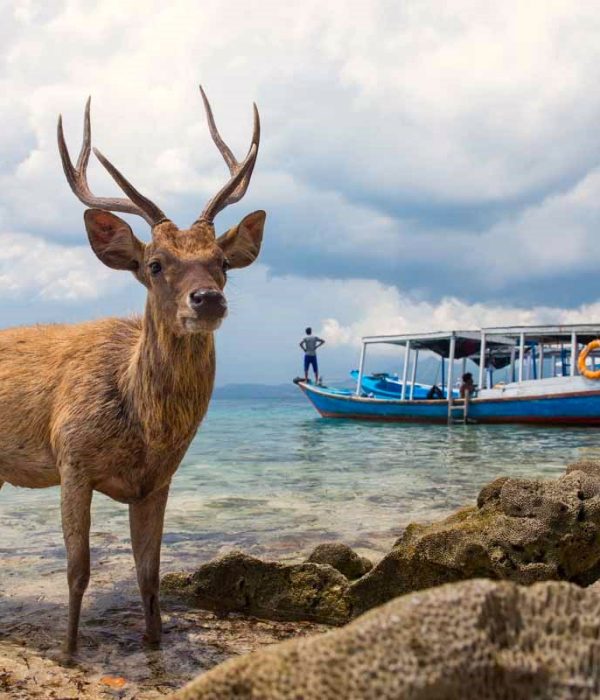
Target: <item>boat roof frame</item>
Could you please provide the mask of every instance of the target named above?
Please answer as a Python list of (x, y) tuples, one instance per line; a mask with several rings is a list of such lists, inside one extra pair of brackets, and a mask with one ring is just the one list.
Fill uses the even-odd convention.
[[(454, 330), (452, 331), (440, 331), (428, 333), (416, 333), (412, 334), (392, 335), (366, 336), (362, 338), (363, 345), (376, 344), (406, 345), (407, 342), (426, 345), (429, 342), (433, 342), (441, 340), (448, 340), (453, 337), (457, 339), (480, 341), (482, 331), (472, 330), (468, 330), (460, 331)], [(510, 347), (516, 345), (516, 340), (511, 338), (496, 337), (490, 340), (495, 345), (505, 345)]]
[[(587, 339), (600, 338), (600, 322), (591, 324), (563, 324), (520, 326), (492, 327), (482, 328), (481, 332), (485, 333), (487, 338), (497, 335), (513, 337), (518, 337), (522, 334), (531, 340), (535, 340), (551, 342), (561, 342), (561, 339), (570, 339), (573, 335), (578, 336), (582, 336)], [(590, 342), (588, 340), (581, 342)]]
[(415, 333), (392, 335), (363, 336), (361, 340), (363, 345), (377, 344), (405, 345), (408, 341), (417, 343), (422, 342), (451, 339), (451, 337), (468, 340), (479, 340), (484, 333), (487, 343), (498, 345), (514, 346), (522, 334), (531, 339), (531, 336), (540, 340), (560, 337), (569, 338), (573, 335), (591, 336), (600, 338), (600, 322), (592, 324), (573, 324), (490, 327), (485, 327), (479, 330), (462, 330), (438, 331), (427, 333)]

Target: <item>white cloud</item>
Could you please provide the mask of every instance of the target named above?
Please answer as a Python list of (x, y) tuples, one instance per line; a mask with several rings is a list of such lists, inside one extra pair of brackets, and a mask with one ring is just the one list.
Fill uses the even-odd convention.
[[(508, 305), (469, 303), (449, 297), (436, 303), (419, 300), (395, 287), (370, 279), (308, 279), (298, 275), (273, 276), (267, 266), (258, 263), (248, 269), (232, 272), (226, 291), (231, 313), (218, 334), (218, 382), (243, 381), (280, 382), (298, 373), (301, 356), (298, 344), (308, 324), (328, 341), (321, 355), (328, 381), (345, 379), (349, 369), (356, 364), (360, 338), (365, 335), (476, 328), (483, 326), (544, 323), (571, 323), (600, 321), (600, 301), (573, 309), (546, 306), (525, 308)], [(60, 320), (74, 314), (79, 318), (139, 312), (143, 309), (144, 290), (129, 274), (110, 271), (104, 267), (86, 247), (72, 247), (50, 244), (38, 238), (21, 234), (2, 234), (0, 238), (0, 295), (4, 298), (35, 300), (31, 318), (22, 318), (21, 322), (35, 322), (44, 308), (53, 310), (52, 318)], [(385, 354), (385, 348), (377, 347), (371, 354)], [(99, 300), (90, 309), (89, 300)]]
[(12, 126), (0, 140), (0, 147), (15, 150), (15, 118), (23, 140), (36, 142), (10, 173), (14, 217), (40, 225), (39, 213), (22, 208), (18, 191), (51, 199), (56, 223), (66, 201), (75, 210), (59, 174), (55, 142), (55, 118), (64, 111), (69, 139), (75, 149), (85, 95), (93, 93), (96, 141), (144, 190), (168, 206), (174, 190), (199, 200), (209, 195), (224, 171), (207, 137), (195, 84), (203, 79), (214, 103), (219, 123), (237, 150), (245, 152), (249, 135), (251, 99), (259, 101), (264, 123), (261, 170), (284, 169), (316, 187), (328, 186), (346, 196), (385, 202), (416, 199), (421, 202), (486, 203), (523, 198), (581, 176), (597, 160), (600, 144), (597, 126), (600, 98), (596, 89), (599, 67), (596, 37), (600, 21), (594, 1), (565, 1), (492, 3), (461, 0), (444, 7), (433, 0), (401, 4), (378, 2), (283, 3), (263, 0), (250, 10), (246, 3), (184, 0), (172, 5), (136, 0), (125, 4), (111, 0), (95, 3), (74, 0), (55, 3), (42, 13), (42, 2), (20, 2), (14, 6), (2, 80), (4, 113)]
[[(573, 309), (545, 306), (526, 308), (511, 305), (471, 303), (448, 297), (436, 303), (421, 301), (377, 280), (309, 279), (296, 276), (272, 277), (265, 266), (258, 264), (234, 274), (226, 291), (231, 307), (230, 316), (218, 334), (220, 381), (281, 381), (299, 372), (300, 351), (297, 346), (306, 325), (311, 325), (316, 332), (327, 341), (321, 355), (326, 378), (346, 379), (348, 370), (356, 365), (361, 336), (369, 335), (428, 332), (436, 330), (475, 329), (486, 326), (585, 323), (600, 322), (600, 300)], [(388, 354), (384, 346), (374, 346), (371, 355)]]
[[(372, 0), (291, 3), (263, 0), (255, 3), (182, 0), (171, 4), (155, 1), (16, 0), (2, 5), (0, 81), (0, 243), (0, 293), (12, 299), (43, 298), (67, 319), (80, 299), (95, 299), (117, 311), (121, 302), (109, 294), (116, 286), (137, 301), (127, 276), (105, 270), (83, 243), (82, 206), (67, 188), (56, 149), (56, 116), (61, 111), (72, 156), (78, 152), (85, 99), (91, 92), (93, 141), (138, 187), (183, 226), (192, 221), (226, 177), (226, 168), (209, 138), (196, 85), (204, 82), (222, 132), (236, 153), (245, 154), (251, 130), (251, 101), (256, 100), (261, 111), (263, 134), (258, 165), (246, 200), (222, 215), (220, 229), (253, 208), (266, 208), (269, 214), (262, 258), (276, 277), (268, 277), (264, 267), (240, 275), (240, 324), (247, 336), (266, 324), (265, 337), (240, 365), (240, 373), (254, 373), (257, 353), (281, 352), (281, 375), (294, 344), (283, 342), (308, 323), (321, 323), (342, 356), (363, 333), (486, 324), (596, 312), (596, 307), (567, 311), (561, 298), (596, 299), (597, 289), (572, 286), (579, 275), (592, 275), (599, 265), (600, 187), (600, 51), (597, 40), (600, 18), (593, 0), (457, 1), (445, 5), (433, 0), (400, 3)], [(107, 196), (118, 190), (93, 157), (89, 169), (92, 188)], [(522, 309), (538, 285), (553, 296), (544, 308)], [(477, 305), (464, 300), (509, 298), (520, 303)], [(233, 349), (238, 337), (229, 323), (222, 341)], [(136, 221), (136, 231), (147, 238), (147, 226)]]
[(99, 263), (90, 250), (85, 247), (74, 247), (52, 244), (40, 238), (25, 234), (5, 234), (0, 234), (0, 295), (4, 299), (9, 298), (30, 300), (35, 299), (44, 302), (71, 301), (84, 301), (97, 298), (110, 290), (113, 291), (126, 283), (126, 276), (112, 272)]
[(600, 300), (573, 309), (545, 306), (523, 308), (507, 305), (481, 304), (469, 304), (454, 298), (446, 298), (437, 303), (418, 301), (392, 287), (387, 287), (375, 281), (362, 281), (359, 285), (348, 283), (350, 293), (355, 300), (355, 320), (348, 324), (341, 323), (335, 318), (325, 318), (322, 323), (321, 332), (332, 346), (359, 346), (361, 337), (368, 335), (386, 335), (427, 332), (441, 330), (466, 330), (487, 327), (517, 325), (588, 323), (600, 322)]

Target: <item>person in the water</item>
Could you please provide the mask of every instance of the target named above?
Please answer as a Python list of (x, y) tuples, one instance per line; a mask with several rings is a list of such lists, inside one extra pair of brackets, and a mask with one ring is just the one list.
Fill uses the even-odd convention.
[(312, 366), (315, 377), (315, 383), (318, 383), (319, 379), (317, 357), (317, 349), (322, 346), (326, 341), (312, 334), (312, 328), (308, 327), (305, 330), (306, 335), (299, 344), (299, 345), (304, 352), (304, 365), (305, 381), (308, 381), (309, 368)]

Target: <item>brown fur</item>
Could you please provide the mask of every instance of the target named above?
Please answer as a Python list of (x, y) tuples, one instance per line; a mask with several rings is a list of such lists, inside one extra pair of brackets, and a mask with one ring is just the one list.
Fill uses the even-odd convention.
[[(255, 212), (217, 240), (211, 223), (201, 222), (182, 232), (168, 220), (153, 227), (152, 243), (145, 245), (136, 239), (127, 223), (112, 214), (98, 210), (87, 210), (85, 219), (91, 246), (102, 261), (113, 268), (130, 270), (149, 290), (144, 316), (136, 319), (109, 319), (72, 325), (51, 325), (9, 329), (0, 332), (0, 481), (23, 487), (41, 488), (60, 484), (63, 527), (68, 557), (69, 603), (68, 652), (75, 650), (81, 600), (89, 579), (89, 509), (94, 489), (129, 505), (133, 548), (145, 613), (148, 641), (158, 643), (161, 627), (158, 600), (158, 574), (163, 517), (170, 481), (207, 410), (216, 370), (213, 334), (224, 316), (225, 302), (221, 293), (227, 278), (222, 266), (226, 255), (232, 266), (244, 267), (259, 255), (265, 212)], [(221, 301), (215, 306), (194, 308), (189, 297), (196, 290), (209, 290)], [(153, 277), (150, 264), (159, 260), (162, 270)]]

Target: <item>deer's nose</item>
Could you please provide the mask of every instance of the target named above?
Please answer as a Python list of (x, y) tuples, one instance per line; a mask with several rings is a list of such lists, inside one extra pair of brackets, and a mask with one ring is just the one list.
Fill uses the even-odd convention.
[(224, 296), (220, 291), (211, 289), (198, 289), (190, 293), (189, 298), (190, 307), (195, 311), (204, 310), (219, 311), (223, 311), (228, 307)]

